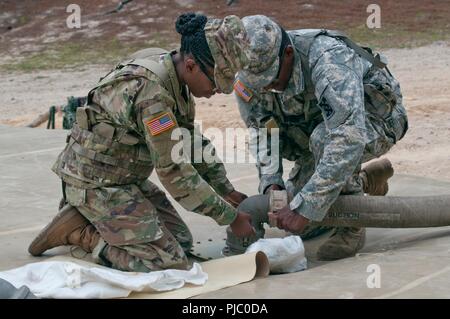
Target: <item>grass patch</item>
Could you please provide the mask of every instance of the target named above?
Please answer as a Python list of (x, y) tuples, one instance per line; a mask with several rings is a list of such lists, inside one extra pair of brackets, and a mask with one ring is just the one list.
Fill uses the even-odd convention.
[(27, 72), (39, 70), (69, 68), (78, 67), (83, 65), (96, 64), (115, 64), (130, 54), (136, 51), (146, 47), (156, 46), (167, 47), (167, 44), (157, 38), (153, 38), (151, 43), (145, 42), (140, 42), (132, 43), (115, 40), (107, 42), (97, 43), (93, 41), (88, 41), (84, 43), (73, 42), (69, 43), (53, 45), (43, 51), (24, 56), (16, 62), (0, 65), (0, 70), (7, 71), (16, 71)]

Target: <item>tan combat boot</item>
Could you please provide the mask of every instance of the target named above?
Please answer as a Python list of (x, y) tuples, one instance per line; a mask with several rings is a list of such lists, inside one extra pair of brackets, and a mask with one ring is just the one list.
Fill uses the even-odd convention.
[(360, 173), (360, 176), (363, 182), (363, 187), (364, 193), (374, 196), (384, 196), (388, 191), (388, 179), (393, 176), (394, 172), (391, 162), (387, 159), (384, 159), (371, 163), (362, 169)]
[(340, 259), (349, 257), (353, 256), (361, 249), (362, 249), (365, 243), (366, 232), (365, 228), (338, 227), (334, 231), (328, 240), (323, 244), (319, 248), (317, 252), (317, 256), (319, 260), (327, 260), (327, 261)]
[(98, 243), (100, 236), (96, 229), (89, 222), (77, 209), (69, 205), (65, 205), (54, 218), (39, 234), (30, 245), (28, 249), (29, 253), (34, 256), (38, 256), (47, 250), (56, 247), (64, 245), (75, 245), (80, 247), (87, 252), (92, 252), (92, 250)]

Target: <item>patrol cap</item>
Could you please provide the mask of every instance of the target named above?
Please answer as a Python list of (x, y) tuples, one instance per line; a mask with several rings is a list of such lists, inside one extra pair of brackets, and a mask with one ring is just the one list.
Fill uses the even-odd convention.
[(222, 92), (227, 94), (232, 93), (236, 73), (246, 67), (249, 61), (245, 53), (245, 49), (249, 44), (246, 31), (240, 18), (234, 15), (230, 15), (222, 19), (209, 19), (204, 28), (206, 39), (212, 55), (215, 61), (214, 78), (217, 87)]
[(242, 70), (241, 75), (249, 85), (257, 89), (263, 88), (275, 80), (279, 67), (279, 55), (282, 39), (282, 32), (280, 26), (268, 17), (263, 15), (255, 15), (242, 18), (242, 22), (246, 31), (248, 40), (248, 45), (245, 50), (245, 54), (248, 60), (248, 66)]

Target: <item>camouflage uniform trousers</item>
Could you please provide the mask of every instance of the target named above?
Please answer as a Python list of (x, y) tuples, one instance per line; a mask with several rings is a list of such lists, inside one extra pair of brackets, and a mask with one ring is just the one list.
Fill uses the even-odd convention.
[[(341, 191), (341, 195), (364, 195), (362, 182), (363, 183), (359, 174), (361, 169), (361, 164), (381, 156), (387, 153), (397, 141), (401, 139), (406, 132), (407, 128), (407, 118), (405, 109), (402, 103), (401, 95), (397, 97), (397, 103), (393, 108), (391, 114), (386, 120), (367, 112), (365, 121), (367, 142), (360, 162), (353, 173), (348, 180)], [(286, 183), (286, 188), (290, 197), (292, 197), (300, 191), (309, 180), (313, 174), (318, 163), (322, 158), (324, 151), (324, 142), (327, 136), (327, 130), (323, 121), (312, 132), (309, 143), (310, 152), (305, 152), (297, 159)], [(315, 237), (331, 229), (330, 227), (308, 225), (300, 235), (305, 240)], [(385, 133), (390, 131), (392, 134)]]
[(167, 198), (164, 192), (148, 180), (143, 183), (91, 189), (78, 189), (68, 185), (66, 189), (66, 197), (68, 202), (79, 210), (95, 227), (100, 234), (101, 239), (93, 251), (94, 260), (98, 263), (117, 269), (125, 271), (147, 272), (168, 269), (189, 269), (189, 264), (185, 253), (192, 247), (192, 236), (187, 226)]

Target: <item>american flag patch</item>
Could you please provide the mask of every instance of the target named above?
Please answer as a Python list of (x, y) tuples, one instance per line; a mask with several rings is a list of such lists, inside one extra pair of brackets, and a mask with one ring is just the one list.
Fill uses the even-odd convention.
[(160, 116), (151, 120), (149, 120), (146, 124), (152, 136), (155, 136), (163, 132), (168, 130), (174, 126), (176, 125), (169, 113), (165, 113)]
[(246, 102), (249, 102), (251, 99), (253, 94), (252, 94), (250, 90), (246, 88), (244, 84), (239, 80), (236, 80), (234, 84), (234, 89), (237, 94)]

